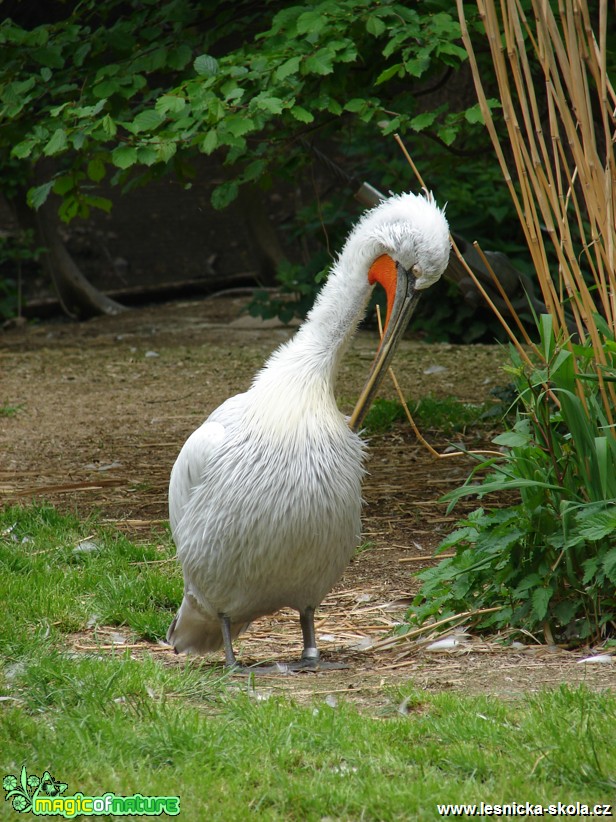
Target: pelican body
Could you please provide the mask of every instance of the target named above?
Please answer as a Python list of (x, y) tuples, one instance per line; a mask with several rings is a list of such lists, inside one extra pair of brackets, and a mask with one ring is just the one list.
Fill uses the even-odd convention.
[[(293, 338), (276, 350), (253, 380), (250, 390), (224, 401), (186, 441), (171, 472), (169, 495), (170, 523), (184, 577), (184, 598), (166, 636), (177, 652), (205, 653), (224, 647), (227, 665), (235, 664), (232, 640), (254, 620), (288, 606), (299, 612), (304, 644), (302, 659), (312, 665), (319, 657), (314, 634), (314, 610), (341, 577), (361, 537), (361, 492), (366, 447), (357, 433), (420, 293), (438, 279), (447, 265), (450, 245), (446, 219), (429, 194), (393, 196), (363, 216), (351, 232), (311, 312)], [(385, 287), (387, 298), (386, 330), (352, 418), (348, 421), (337, 408), (334, 391), (339, 362), (364, 314), (372, 290), (377, 281)]]

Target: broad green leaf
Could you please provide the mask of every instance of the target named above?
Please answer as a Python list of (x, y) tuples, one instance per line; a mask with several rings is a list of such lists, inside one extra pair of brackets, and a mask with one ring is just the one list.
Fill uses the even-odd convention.
[(227, 117), (222, 125), (235, 137), (239, 137), (254, 130), (255, 124), (252, 119), (243, 115), (232, 115)]
[(380, 85), (386, 82), (395, 76), (400, 74), (400, 72), (404, 70), (402, 64), (398, 63), (394, 65), (389, 67), (381, 72), (377, 78), (375, 82), (376, 86)]
[(290, 108), (290, 112), (293, 117), (299, 121), (305, 123), (311, 123), (315, 120), (313, 114), (306, 109), (301, 106), (296, 105)]
[(105, 164), (100, 157), (96, 157), (89, 161), (87, 168), (87, 174), (89, 179), (95, 182), (100, 182), (104, 178), (106, 171)]
[(410, 120), (409, 126), (416, 131), (420, 131), (431, 126), (434, 122), (436, 118), (436, 112), (428, 111), (416, 116)]
[(108, 113), (102, 118), (101, 123), (103, 130), (107, 136), (111, 138), (114, 137), (117, 131), (117, 126), (115, 122)]
[(117, 93), (120, 89), (121, 85), (118, 79), (111, 77), (98, 83), (93, 87), (92, 92), (95, 97), (102, 98), (108, 98)]
[(60, 69), (64, 67), (64, 60), (61, 48), (57, 46), (47, 46), (32, 50), (29, 55), (38, 63), (46, 67)]
[(157, 154), (159, 159), (163, 162), (167, 162), (175, 155), (177, 150), (177, 146), (176, 142), (169, 140), (164, 140), (159, 143), (157, 147)]
[(266, 92), (262, 92), (252, 99), (252, 105), (264, 111), (266, 111), (276, 115), (282, 113), (283, 109), (283, 103), (281, 99), (272, 96)]
[(238, 184), (234, 181), (229, 181), (215, 188), (211, 196), (212, 206), (218, 210), (225, 208), (236, 199), (239, 189)]
[(137, 146), (137, 161), (142, 164), (149, 167), (158, 161), (158, 153), (152, 146)]
[(305, 12), (298, 17), (296, 25), (297, 35), (312, 34), (318, 35), (325, 26), (327, 21), (326, 17), (319, 10)]
[(217, 132), (214, 130), (210, 130), (205, 136), (202, 140), (199, 145), (200, 150), (205, 154), (209, 155), (218, 147), (219, 143)]
[(609, 511), (596, 511), (592, 513), (583, 512), (577, 516), (577, 526), (580, 533), (585, 539), (594, 541), (602, 539), (612, 533), (616, 530), (616, 509)]
[(344, 109), (350, 112), (357, 113), (366, 109), (367, 103), (364, 98), (354, 98), (346, 102)]
[(451, 145), (454, 141), (458, 133), (458, 129), (452, 125), (445, 125), (438, 128), (437, 133), (438, 137), (447, 145)]
[(300, 56), (293, 56), (279, 66), (274, 73), (274, 76), (277, 81), (282, 81), (291, 75), (299, 73), (301, 58)]
[(75, 188), (76, 180), (72, 174), (66, 174), (58, 177), (54, 180), (53, 189), (54, 193), (63, 196)]
[(192, 54), (191, 48), (187, 44), (182, 44), (170, 51), (167, 56), (167, 64), (172, 68), (176, 70), (181, 70), (185, 68), (191, 60)]
[(186, 100), (182, 97), (174, 95), (164, 95), (156, 101), (155, 110), (160, 114), (164, 116), (168, 113), (179, 113), (185, 108)]
[(531, 600), (533, 612), (533, 616), (539, 621), (541, 621), (545, 618), (548, 609), (549, 603), (553, 595), (552, 589), (541, 587), (534, 590), (531, 595)]
[(20, 159), (24, 159), (30, 156), (34, 147), (38, 144), (36, 140), (25, 140), (21, 142), (16, 144), (11, 151), (11, 156)]
[(469, 108), (464, 112), (464, 116), (467, 122), (471, 124), (484, 124), (484, 119), (483, 114), (481, 108), (479, 104), (475, 104), (475, 105)]
[(616, 585), (616, 548), (613, 548), (607, 552), (603, 560), (603, 567), (606, 575), (613, 584)]
[(112, 206), (112, 202), (110, 199), (100, 196), (87, 194), (83, 198), (86, 205), (96, 208), (105, 212), (106, 213), (110, 213)]
[(141, 112), (136, 116), (128, 128), (134, 133), (138, 133), (144, 131), (150, 131), (155, 130), (163, 121), (163, 115), (156, 110), (150, 109)]
[(376, 37), (378, 37), (385, 32), (387, 27), (384, 21), (372, 13), (368, 18), (366, 24), (366, 29), (368, 33)]
[(327, 75), (333, 72), (333, 65), (334, 53), (327, 48), (323, 48), (314, 54), (306, 58), (302, 65), (303, 72), (307, 74), (315, 74), (323, 76)]
[(135, 147), (127, 145), (121, 145), (114, 149), (111, 155), (111, 160), (115, 166), (121, 169), (126, 169), (137, 163), (137, 152)]
[(80, 201), (73, 195), (64, 198), (60, 205), (58, 212), (60, 218), (63, 222), (68, 223), (76, 216), (80, 213)]
[(209, 55), (199, 55), (194, 61), (193, 66), (196, 73), (201, 76), (208, 77), (213, 77), (217, 75), (219, 69), (218, 62), (215, 58)]
[(61, 128), (55, 129), (55, 131), (49, 141), (43, 149), (43, 154), (46, 156), (52, 156), (61, 152), (67, 147), (67, 136), (65, 130)]
[(531, 441), (531, 437), (524, 433), (517, 431), (508, 431), (493, 438), (492, 442), (497, 445), (500, 445), (508, 447), (518, 447), (527, 445)]
[(45, 202), (55, 182), (52, 180), (38, 186), (28, 189), (27, 198), (28, 205), (36, 210)]

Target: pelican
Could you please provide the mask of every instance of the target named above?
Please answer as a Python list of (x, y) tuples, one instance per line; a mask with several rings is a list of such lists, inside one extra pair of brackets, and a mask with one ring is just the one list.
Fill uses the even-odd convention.
[[(226, 666), (237, 666), (232, 641), (254, 620), (287, 606), (298, 611), (303, 638), (303, 652), (298, 667), (316, 667), (319, 659), (314, 626), (315, 610), (342, 575), (360, 539), (361, 491), (365, 446), (358, 432), (421, 292), (439, 279), (447, 264), (450, 248), (448, 224), (429, 193), (394, 195), (363, 215), (350, 233), (314, 306), (294, 336), (271, 355), (246, 392), (226, 399), (186, 441), (171, 471), (169, 495), (170, 524), (184, 578), (184, 598), (166, 636), (176, 652), (205, 653), (224, 648)], [(384, 334), (352, 417), (348, 420), (337, 407), (334, 390), (339, 363), (365, 311), (375, 283), (382, 284), (388, 297)]]

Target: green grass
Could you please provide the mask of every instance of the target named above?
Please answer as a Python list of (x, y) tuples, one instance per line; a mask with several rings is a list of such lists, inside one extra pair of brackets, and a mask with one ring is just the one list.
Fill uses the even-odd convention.
[[(493, 402), (485, 402), (477, 404), (463, 402), (454, 398), (441, 398), (426, 396), (416, 402), (409, 401), (408, 406), (417, 425), (424, 430), (436, 430), (447, 437), (455, 433), (463, 433), (470, 427), (485, 426), (487, 420), (493, 417), (495, 408), (502, 409)], [(406, 414), (400, 401), (377, 397), (366, 417), (364, 428), (371, 435), (389, 432), (397, 422), (406, 422)]]
[(23, 403), (18, 405), (0, 405), (0, 417), (8, 418), (15, 416), (23, 407)]
[[(168, 536), (161, 535), (162, 545), (138, 545), (92, 521), (81, 523), (50, 508), (9, 509), (0, 515), (0, 624), (0, 694), (11, 698), (0, 703), (0, 775), (49, 772), (69, 785), (66, 793), (180, 795), (183, 818), (217, 820), (319, 820), (325, 817), (344, 820), (437, 819), (436, 802), (608, 802), (616, 790), (615, 695), (565, 687), (511, 702), (496, 698), (424, 693), (409, 685), (389, 692), (389, 709), (360, 712), (342, 701), (333, 708), (319, 698), (306, 707), (282, 698), (263, 699), (272, 683), (233, 681), (212, 663), (198, 659), (171, 666), (154, 654), (133, 659), (129, 651), (76, 653), (68, 634), (85, 629), (92, 620), (151, 638), (163, 636), (181, 595), (181, 575), (173, 563), (160, 563), (174, 553)], [(85, 536), (97, 546), (96, 551), (74, 551)], [(0, 804), (0, 818), (17, 818), (7, 804)], [(404, 716), (397, 709), (403, 699), (410, 709)], [(325, 675), (318, 691), (328, 688)]]

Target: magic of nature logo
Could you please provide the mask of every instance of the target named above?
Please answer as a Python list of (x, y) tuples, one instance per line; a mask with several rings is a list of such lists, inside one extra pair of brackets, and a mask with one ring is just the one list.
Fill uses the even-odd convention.
[(37, 816), (59, 815), (70, 819), (78, 815), (138, 815), (155, 816), (166, 814), (174, 816), (180, 814), (180, 796), (144, 796), (140, 794), (121, 796), (108, 792), (98, 796), (91, 796), (78, 792), (72, 795), (65, 795), (69, 784), (57, 780), (46, 770), (42, 776), (28, 773), (24, 765), (19, 776), (8, 774), (2, 780), (2, 786), (5, 791), (5, 800), (11, 803), (14, 810), (21, 813), (31, 813)]

